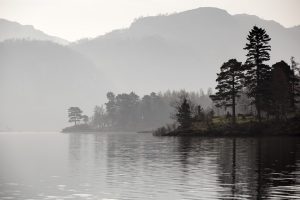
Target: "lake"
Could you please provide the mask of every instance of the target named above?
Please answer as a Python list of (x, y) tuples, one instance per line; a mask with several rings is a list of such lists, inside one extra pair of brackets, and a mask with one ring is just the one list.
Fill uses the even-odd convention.
[(300, 199), (300, 138), (283, 137), (265, 138), (202, 138), (180, 137), (155, 137), (150, 134), (140, 134), (127, 132), (113, 133), (83, 133), (65, 134), (57, 132), (42, 133), (20, 132), (1, 132), (0, 137), (0, 199), (18, 199), (22, 200), (37, 199), (84, 199), (111, 200), (115, 199), (142, 200), (153, 199), (157, 200), (176, 199), (293, 199)]

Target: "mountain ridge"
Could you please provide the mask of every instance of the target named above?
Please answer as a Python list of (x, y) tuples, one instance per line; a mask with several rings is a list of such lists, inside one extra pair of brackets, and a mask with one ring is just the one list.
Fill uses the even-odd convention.
[(101, 34), (95, 37), (89, 38), (82, 38), (73, 42), (70, 43), (71, 45), (80, 42), (81, 40), (88, 41), (97, 39), (102, 37), (106, 37), (111, 35), (117, 32), (123, 32), (129, 29), (141, 21), (157, 18), (171, 17), (174, 15), (184, 15), (192, 13), (196, 13), (201, 11), (204, 10), (208, 10), (216, 12), (214, 13), (219, 13), (224, 15), (227, 16), (231, 16), (236, 18), (241, 17), (252, 18), (259, 21), (263, 20), (264, 21), (276, 24), (276, 25), (286, 29), (290, 29), (299, 28), (300, 30), (300, 24), (295, 26), (290, 27), (286, 27), (274, 20), (270, 20), (264, 19), (256, 15), (243, 13), (231, 15), (225, 10), (219, 8), (211, 7), (200, 7), (195, 9), (183, 11), (184, 12), (177, 12), (169, 14), (164, 14), (149, 16), (136, 18), (130, 25), (129, 27), (120, 29), (115, 29), (108, 32), (104, 34)]
[(243, 48), (247, 42), (246, 38), (253, 25), (264, 27), (272, 39), (270, 43), (272, 48), (270, 65), (281, 60), (288, 62), (292, 55), (299, 63), (300, 55), (300, 26), (286, 28), (271, 20), (264, 20), (258, 17), (246, 15), (231, 15), (225, 11), (204, 8), (163, 16), (154, 16), (137, 19), (129, 28), (116, 30), (92, 39), (85, 39), (63, 46), (50, 41), (7, 40), (0, 43), (0, 92), (3, 96), (0, 100), (0, 127), (9, 127), (14, 130), (35, 130), (45, 127), (49, 130), (63, 128), (66, 124), (66, 110), (68, 106), (80, 106), (87, 115), (91, 114), (93, 106), (104, 104), (107, 91), (118, 93), (135, 91), (138, 95), (161, 91), (185, 89), (189, 91), (197, 91), (215, 86), (216, 74), (222, 64), (232, 57), (242, 62), (246, 60), (246, 52)]
[(66, 45), (70, 42), (64, 39), (63, 39), (56, 36), (49, 35), (40, 30), (36, 29), (33, 25), (23, 25), (17, 22), (11, 21), (6, 19), (0, 18), (0, 41), (17, 39), (36, 40), (46, 40), (54, 42), (62, 45)]
[[(82, 53), (92, 60), (100, 69), (108, 71), (111, 77), (122, 87), (122, 83), (126, 83), (129, 88), (137, 89), (135, 91), (151, 90), (150, 84), (143, 88), (138, 88), (136, 84), (130, 82), (130, 80), (134, 80), (153, 83), (153, 88), (174, 89), (180, 89), (185, 88), (189, 90), (195, 90), (202, 88), (214, 87), (215, 75), (222, 63), (231, 58), (236, 58), (244, 63), (246, 53), (243, 49), (246, 43), (246, 38), (253, 25), (264, 27), (272, 39), (270, 43), (272, 48), (270, 65), (280, 60), (289, 61), (290, 56), (300, 57), (300, 50), (297, 44), (300, 44), (300, 38), (297, 34), (297, 29), (289, 29), (272, 20), (265, 20), (253, 15), (242, 14), (238, 15), (230, 15), (227, 11), (216, 8), (198, 8), (196, 9), (168, 15), (150, 16), (137, 19), (127, 29), (119, 29), (93, 39), (85, 40), (75, 43), (71, 43), (70, 47)], [(181, 75), (190, 78), (186, 82), (179, 83), (175, 77)], [(146, 77), (140, 74), (133, 76), (142, 69), (150, 75)], [(154, 83), (150, 77), (158, 77)], [(174, 73), (174, 77), (169, 75), (170, 71)], [(119, 75), (118, 71), (123, 71)], [(182, 69), (191, 70), (190, 72)]]

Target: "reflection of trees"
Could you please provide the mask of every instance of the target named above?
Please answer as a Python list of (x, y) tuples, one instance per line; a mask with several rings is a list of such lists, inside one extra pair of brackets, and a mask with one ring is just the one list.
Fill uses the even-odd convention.
[(233, 138), (232, 141), (232, 174), (231, 172), (232, 176), (231, 174), (232, 178), (232, 197), (235, 197), (236, 189), (236, 183), (235, 185), (236, 181), (236, 138)]
[(81, 157), (81, 134), (69, 134), (69, 158), (70, 168), (72, 173), (76, 174), (79, 168), (79, 164)]
[[(296, 170), (296, 160), (297, 140), (294, 138), (275, 138), (253, 139), (247, 138), (249, 139), (226, 139), (219, 141), (218, 149), (219, 153), (218, 154), (217, 162), (219, 166), (219, 176), (220, 182), (228, 192), (226, 195), (237, 198), (242, 197), (248, 197), (254, 199), (262, 199), (269, 198), (276, 194), (272, 192), (288, 186), (294, 186), (296, 183), (296, 177), (294, 173)], [(285, 191), (284, 192), (286, 196), (293, 195), (293, 191), (289, 190)]]
[(126, 133), (122, 133), (118, 134), (107, 134), (105, 138), (106, 142), (106, 150), (105, 148), (106, 156), (106, 181), (113, 187), (117, 188), (121, 188), (123, 183), (126, 183), (130, 180), (131, 183), (136, 183), (138, 178), (139, 179), (141, 160), (142, 159), (140, 155), (141, 151), (142, 145), (135, 135), (133, 135)]
[[(296, 146), (300, 143), (298, 138), (225, 138), (209, 139), (189, 137), (165, 138), (152, 138), (147, 136), (140, 138), (141, 136), (126, 134), (109, 134), (105, 135), (101, 134), (69, 134), (69, 157), (71, 168), (76, 173), (87, 173), (96, 172), (97, 180), (106, 183), (108, 187), (116, 188), (129, 187), (142, 187), (141, 184), (152, 183), (155, 179), (155, 184), (166, 183), (164, 179), (169, 178), (171, 186), (173, 181), (183, 186), (179, 189), (181, 193), (185, 193), (185, 189), (189, 187), (193, 188), (206, 181), (207, 178), (211, 180), (216, 180), (219, 184), (212, 186), (222, 190), (219, 194), (224, 198), (261, 199), (267, 199), (280, 194), (284, 196), (299, 196), (299, 194), (293, 186), (297, 185), (296, 163), (300, 158), (300, 153)], [(121, 185), (130, 180), (131, 185)], [(93, 165), (85, 165), (91, 161)], [(216, 171), (217, 177), (214, 176)]]
[(182, 138), (178, 138), (178, 151), (180, 154), (179, 160), (182, 167), (183, 172), (188, 172), (188, 165), (189, 161), (188, 160), (190, 156), (190, 151), (193, 151), (192, 146), (192, 141), (190, 137), (180, 137)]
[[(96, 150), (94, 151), (92, 150), (98, 148), (96, 144), (96, 141), (94, 137), (94, 134), (82, 133), (70, 133), (69, 135), (68, 133), (69, 141), (69, 157), (70, 169), (74, 171), (74, 173), (82, 172), (82, 170), (91, 170), (86, 167), (87, 166), (92, 167), (93, 165), (94, 160), (90, 158), (97, 155), (95, 154)], [(96, 157), (95, 160), (96, 162)]]
[(295, 191), (291, 190), (281, 190), (287, 186), (294, 186), (296, 183), (296, 176), (294, 172), (297, 170), (296, 162), (299, 157), (297, 159), (297, 143), (300, 143), (298, 138), (287, 138), (270, 138), (260, 139), (258, 143), (258, 149), (259, 149), (257, 157), (257, 177), (258, 187), (257, 191), (258, 195), (257, 199), (269, 198), (273, 196), (276, 189), (285, 196), (290, 196), (294, 195)]
[(100, 163), (101, 162), (103, 162), (103, 158), (100, 157), (104, 155), (100, 152), (103, 151), (106, 147), (106, 140), (103, 139), (103, 135), (101, 134), (95, 134), (93, 135), (94, 149), (94, 157), (96, 165)]
[(247, 196), (252, 196), (255, 194), (251, 193), (251, 183), (256, 180), (252, 176), (255, 172), (254, 173), (253, 153), (254, 153), (253, 149), (252, 140), (247, 140), (232, 138), (225, 138), (219, 140), (217, 147), (218, 152), (217, 155), (217, 162), (219, 166), (219, 178), (220, 184), (227, 190), (224, 194), (225, 197), (233, 198), (231, 197), (239, 198)]
[(80, 160), (80, 156), (81, 142), (81, 134), (69, 134), (69, 159), (72, 161)]
[(214, 151), (215, 147), (214, 148), (215, 140), (213, 139), (205, 139), (198, 137), (199, 138), (191, 137), (179, 137), (178, 136), (176, 146), (177, 144), (177, 148), (175, 153), (179, 153), (179, 159), (181, 166), (182, 164), (182, 170), (185, 172), (189, 172), (188, 167), (190, 166), (194, 166), (202, 164), (203, 159), (206, 157), (206, 158), (210, 157), (212, 158), (214, 156), (207, 156), (209, 155)]

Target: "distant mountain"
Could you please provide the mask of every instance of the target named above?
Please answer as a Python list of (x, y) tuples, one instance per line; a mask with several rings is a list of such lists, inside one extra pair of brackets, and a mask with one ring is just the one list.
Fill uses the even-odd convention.
[(230, 58), (236, 58), (244, 63), (246, 51), (242, 49), (245, 46), (247, 34), (254, 25), (264, 27), (272, 39), (271, 44), (272, 48), (270, 64), (276, 62), (282, 59), (288, 62), (291, 56), (295, 56), (298, 61), (300, 60), (300, 40), (299, 27), (289, 28), (285, 28), (275, 21), (264, 20), (256, 16), (243, 14), (241, 15), (230, 15), (226, 11), (215, 8), (200, 8), (175, 14), (140, 18), (133, 22), (129, 28), (115, 31), (91, 40), (82, 40), (69, 46), (85, 55), (89, 58), (96, 64), (98, 68), (106, 72), (114, 83), (124, 90), (129, 89), (140, 92), (157, 90), (176, 89), (184, 88), (190, 90), (196, 90), (215, 86), (216, 73), (221, 65)]
[[(58, 38), (46, 35), (30, 26), (25, 26), (5, 20), (0, 20), (0, 42), (0, 52), (0, 129), (23, 130), (57, 130), (67, 125), (67, 107), (72, 106), (80, 106), (87, 115), (92, 114), (93, 106), (104, 103), (106, 98), (106, 92), (111, 91), (117, 93), (134, 91), (141, 96), (146, 93), (177, 89), (197, 90), (215, 86), (216, 75), (222, 63), (233, 57), (244, 62), (246, 51), (243, 50), (249, 30), (255, 25), (265, 28), (272, 39), (271, 44), (272, 48), (270, 65), (283, 59), (287, 62), (293, 55), (299, 63), (300, 59), (300, 26), (286, 28), (274, 21), (265, 20), (252, 15), (230, 15), (224, 10), (213, 8), (201, 8), (174, 14), (140, 18), (133, 22), (129, 28), (115, 31), (90, 40), (82, 40), (65, 46), (59, 45), (68, 43)], [(31, 40), (5, 40), (14, 38)]]
[(65, 45), (69, 43), (67, 40), (62, 39), (58, 37), (48, 35), (41, 31), (36, 29), (31, 25), (22, 25), (16, 22), (14, 22), (4, 19), (0, 19), (0, 41), (3, 41), (9, 39), (17, 39), (38, 40), (42, 40), (51, 41), (60, 44)]
[(71, 106), (79, 106), (86, 114), (91, 115), (94, 106), (102, 104), (106, 98), (105, 93), (112, 88), (104, 74), (97, 70), (91, 62), (79, 53), (68, 48), (51, 42), (41, 41), (21, 41), (7, 41), (0, 43), (0, 122), (0, 130), (4, 129), (19, 130), (59, 130), (67, 125), (67, 109)]

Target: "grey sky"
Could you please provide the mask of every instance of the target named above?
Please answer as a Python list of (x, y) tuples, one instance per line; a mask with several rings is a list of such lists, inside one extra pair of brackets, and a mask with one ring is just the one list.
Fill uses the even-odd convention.
[(19, 22), (22, 24), (30, 24), (43, 31), (49, 34), (61, 37), (65, 39), (73, 41), (85, 37), (93, 37), (103, 34), (112, 30), (121, 28), (128, 27), (133, 20), (141, 16), (145, 16), (178, 12), (195, 8), (208, 6), (221, 8), (226, 10), (231, 14), (245, 13), (249, 14), (253, 14), (265, 19), (274, 20), (287, 27), (295, 26), (300, 24), (300, 0), (208, 0), (0, 0), (0, 18), (4, 18), (10, 20)]

